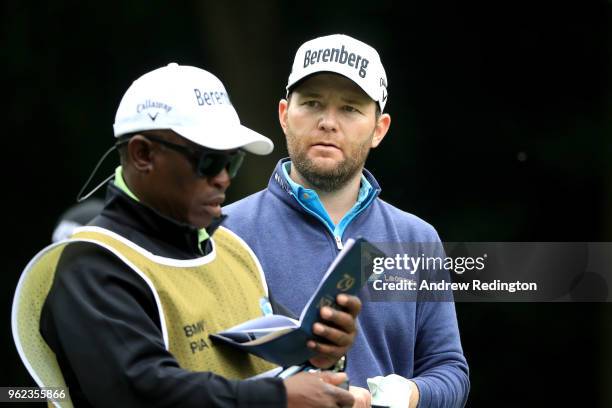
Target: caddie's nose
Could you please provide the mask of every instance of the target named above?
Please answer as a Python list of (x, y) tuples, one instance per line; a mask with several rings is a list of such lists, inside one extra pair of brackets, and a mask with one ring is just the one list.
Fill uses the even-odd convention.
[(216, 175), (207, 177), (210, 184), (223, 192), (225, 192), (231, 183), (231, 179), (228, 172), (226, 168), (225, 168)]

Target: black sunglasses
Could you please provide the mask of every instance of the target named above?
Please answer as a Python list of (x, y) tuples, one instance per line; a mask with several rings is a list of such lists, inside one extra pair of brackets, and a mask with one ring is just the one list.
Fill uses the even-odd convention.
[[(210, 149), (202, 148), (196, 150), (186, 146), (173, 143), (152, 135), (140, 134), (146, 138), (178, 152), (186, 156), (190, 161), (196, 165), (197, 174), (201, 177), (210, 177), (218, 175), (226, 167), (230, 178), (234, 178), (237, 174), (244, 160), (245, 152), (238, 150), (228, 153)], [(117, 142), (117, 147), (129, 141), (129, 139)]]

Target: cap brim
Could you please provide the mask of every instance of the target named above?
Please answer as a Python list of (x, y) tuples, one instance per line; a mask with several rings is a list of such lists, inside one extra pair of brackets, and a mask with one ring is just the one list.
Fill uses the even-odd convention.
[(172, 127), (171, 129), (183, 137), (201, 146), (212, 149), (219, 150), (229, 150), (241, 148), (251, 153), (259, 155), (266, 155), (272, 152), (274, 145), (270, 139), (240, 124), (234, 124), (220, 129), (216, 129), (209, 126), (201, 128), (199, 127)]

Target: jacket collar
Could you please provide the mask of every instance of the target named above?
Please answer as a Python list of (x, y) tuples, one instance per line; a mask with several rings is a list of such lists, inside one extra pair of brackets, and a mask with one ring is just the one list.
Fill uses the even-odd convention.
[[(282, 167), (286, 162), (290, 161), (290, 158), (282, 158), (277, 164), (269, 180), (268, 186), (268, 190), (284, 202), (292, 207), (301, 211), (304, 211), (301, 205), (297, 201), (297, 199), (293, 196), (293, 192), (291, 187), (286, 180), (283, 173)], [(375, 192), (375, 196), (378, 197), (381, 191), (381, 187), (374, 177), (365, 167), (363, 170), (363, 174), (370, 184)], [(370, 204), (375, 200), (371, 200)]]

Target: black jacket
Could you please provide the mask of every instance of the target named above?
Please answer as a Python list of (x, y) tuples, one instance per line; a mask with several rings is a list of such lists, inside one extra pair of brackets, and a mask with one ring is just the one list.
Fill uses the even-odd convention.
[[(228, 380), (211, 372), (193, 372), (182, 369), (164, 346), (158, 312), (153, 295), (144, 281), (127, 266), (103, 249), (93, 244), (86, 244), (85, 252), (68, 247), (61, 256), (53, 285), (43, 307), (40, 324), (41, 334), (56, 354), (75, 407), (99, 406), (104, 407), (189, 407), (286, 406), (286, 393), (283, 382), (276, 378), (245, 381)], [(157, 255), (178, 259), (193, 259), (205, 255), (210, 250), (210, 242), (199, 245), (197, 228), (178, 223), (131, 199), (111, 183), (108, 188), (106, 205), (101, 214), (90, 224), (111, 230)], [(208, 231), (211, 235), (217, 226), (212, 226)]]

